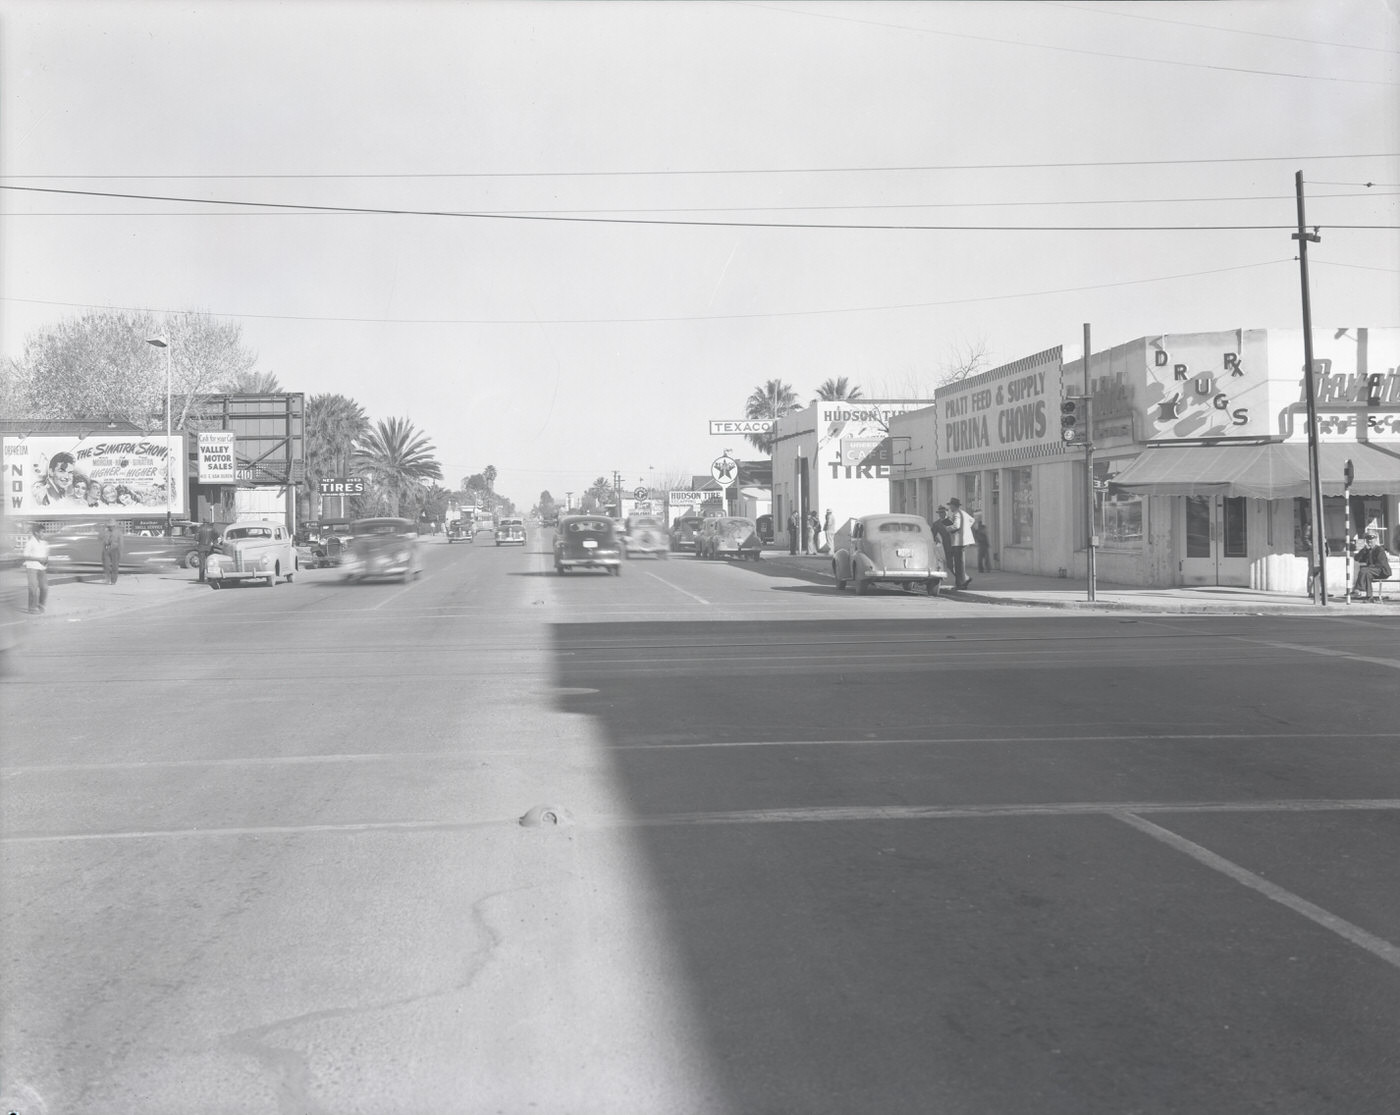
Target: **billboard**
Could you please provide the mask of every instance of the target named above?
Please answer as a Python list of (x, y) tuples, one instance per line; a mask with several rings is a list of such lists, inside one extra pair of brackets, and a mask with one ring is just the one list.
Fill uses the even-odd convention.
[(48, 518), (106, 516), (126, 518), (147, 517), (182, 511), (186, 502), (182, 436), (122, 435), (112, 436), (44, 436), (4, 439), (0, 446), (0, 466), (3, 470), (4, 508), (8, 515)]
[(937, 390), (936, 454), (940, 467), (959, 466), (976, 467), (1014, 455), (1025, 457), (1063, 452), (1059, 417), (1062, 371), (1062, 349), (1058, 346)]
[(197, 434), (198, 481), (203, 484), (233, 484), (238, 480), (235, 450), (236, 434), (232, 431), (202, 431)]

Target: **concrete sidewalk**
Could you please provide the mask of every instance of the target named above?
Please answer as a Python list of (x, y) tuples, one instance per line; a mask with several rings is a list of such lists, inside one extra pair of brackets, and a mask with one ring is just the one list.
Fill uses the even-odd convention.
[[(1231, 586), (1144, 587), (1097, 582), (1094, 601), (1089, 601), (1085, 579), (1063, 579), (1002, 571), (974, 573), (970, 588), (960, 591), (944, 588), (948, 599), (1001, 605), (1048, 607), (1072, 610), (1125, 611), (1158, 613), (1336, 615), (1343, 613), (1400, 615), (1400, 584), (1388, 583), (1385, 600), (1372, 603), (1345, 600), (1334, 593), (1327, 606), (1315, 604), (1308, 596)], [(773, 566), (789, 566), (796, 575), (831, 582), (831, 559), (829, 555), (790, 555), (786, 551), (770, 550), (763, 553), (763, 561)]]
[(168, 572), (123, 573), (115, 585), (107, 584), (101, 573), (63, 573), (50, 577), (47, 603), (43, 615), (27, 614), (27, 589), (23, 572), (7, 573), (4, 584), (2, 622), (60, 622), (161, 604), (195, 593), (210, 591), (208, 584), (198, 584), (196, 571), (172, 570)]

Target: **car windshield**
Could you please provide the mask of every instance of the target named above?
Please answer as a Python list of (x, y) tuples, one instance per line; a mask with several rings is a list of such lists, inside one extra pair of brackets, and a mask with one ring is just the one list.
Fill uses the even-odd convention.
[(273, 537), (273, 528), (256, 526), (254, 527), (240, 527), (228, 529), (225, 534), (226, 540), (251, 539), (265, 539)]
[(375, 522), (355, 523), (353, 529), (353, 535), (358, 536), (391, 535), (406, 533), (406, 523), (394, 521), (379, 521)]
[(886, 521), (879, 524), (877, 530), (881, 533), (908, 533), (917, 534), (922, 533), (922, 526), (916, 522), (906, 521)]

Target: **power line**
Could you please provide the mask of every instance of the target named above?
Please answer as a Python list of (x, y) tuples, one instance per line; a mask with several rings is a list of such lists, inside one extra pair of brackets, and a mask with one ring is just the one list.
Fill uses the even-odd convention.
[[(1189, 273), (1074, 287), (913, 303), (758, 313), (683, 315), (666, 317), (549, 319), (535, 317), (511, 319), (433, 319), (338, 317), (233, 313), (201, 311), (205, 316), (253, 320), (303, 321), (344, 324), (445, 325), (569, 325), (658, 324), (688, 322), (765, 319), (897, 311), (994, 302), (1084, 292), (1197, 278), (1293, 263), (1290, 257)], [(185, 312), (156, 308), (77, 303), (7, 297), (0, 301), (81, 309), (176, 315)]]
[[(48, 188), (4, 185), (0, 189), (18, 192), (239, 207), (384, 216), (446, 217), (455, 219), (712, 228), (759, 228), (810, 230), (889, 231), (1076, 232), (1282, 231), (1297, 227), (1291, 224), (1215, 225), (993, 225), (865, 224), (825, 222), (709, 221), (645, 218), (598, 217), (394, 208), (314, 205), (290, 202), (263, 202)], [(1328, 222), (1327, 227), (1339, 230), (1387, 230), (1399, 226), (1368, 224), (1343, 224)]]
[(239, 180), (456, 179), (537, 178), (576, 177), (666, 177), (689, 176), (885, 173), (990, 170), (1070, 169), (1140, 166), (1176, 166), (1400, 158), (1399, 152), (1316, 155), (1245, 156), (1209, 158), (1116, 160), (1021, 163), (948, 164), (840, 167), (788, 167), (708, 169), (671, 169), (572, 171), (432, 172), (416, 173), (164, 174), (88, 175), (22, 174), (0, 175), (0, 182), (37, 178), (62, 181), (105, 180)]
[[(622, 209), (494, 210), (479, 211), (482, 216), (635, 214), (682, 213), (785, 212), (865, 211), (932, 209), (1056, 207), (1063, 206), (1247, 203), (1295, 200), (1295, 194), (1226, 197), (1089, 199), (1050, 201), (957, 202), (918, 202), (836, 205), (775, 206), (762, 204), (724, 207), (682, 206), (661, 208), (631, 207)], [(237, 211), (215, 213), (179, 211), (36, 211), (10, 212), (2, 215), (9, 218), (36, 217), (120, 217), (127, 218), (206, 217), (278, 217), (359, 215), (354, 213)], [(1394, 197), (1398, 194), (1366, 191), (1358, 193), (1311, 194), (1308, 201), (1339, 199)]]
[[(804, 10), (746, 2), (740, 6), (781, 12), (787, 15), (830, 20), (908, 31), (923, 34), (1003, 45), (1151, 64), (1301, 80), (1388, 86), (1400, 85), (1395, 81), (1349, 77), (1334, 77), (1278, 71), (1131, 55), (1113, 52), (1024, 41), (887, 22), (832, 14), (828, 12)], [(924, 10), (936, 10), (936, 5), (930, 5)]]

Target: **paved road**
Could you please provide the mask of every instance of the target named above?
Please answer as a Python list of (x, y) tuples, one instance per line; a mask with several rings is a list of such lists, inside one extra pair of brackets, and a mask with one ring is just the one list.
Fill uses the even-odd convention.
[[(3, 689), (3, 1098), (15, 1112), (812, 1112), (1389, 1112), (1400, 1089), (1400, 895), (1395, 620), (1378, 617), (1053, 616), (903, 595), (842, 596), (776, 569), (676, 560), (627, 563), (621, 577), (553, 574), (536, 536), (526, 549), (432, 544), (419, 583), (350, 587), (321, 570), (285, 587), (182, 594), (167, 603), (35, 631)], [(535, 805), (563, 822), (520, 825)]]

